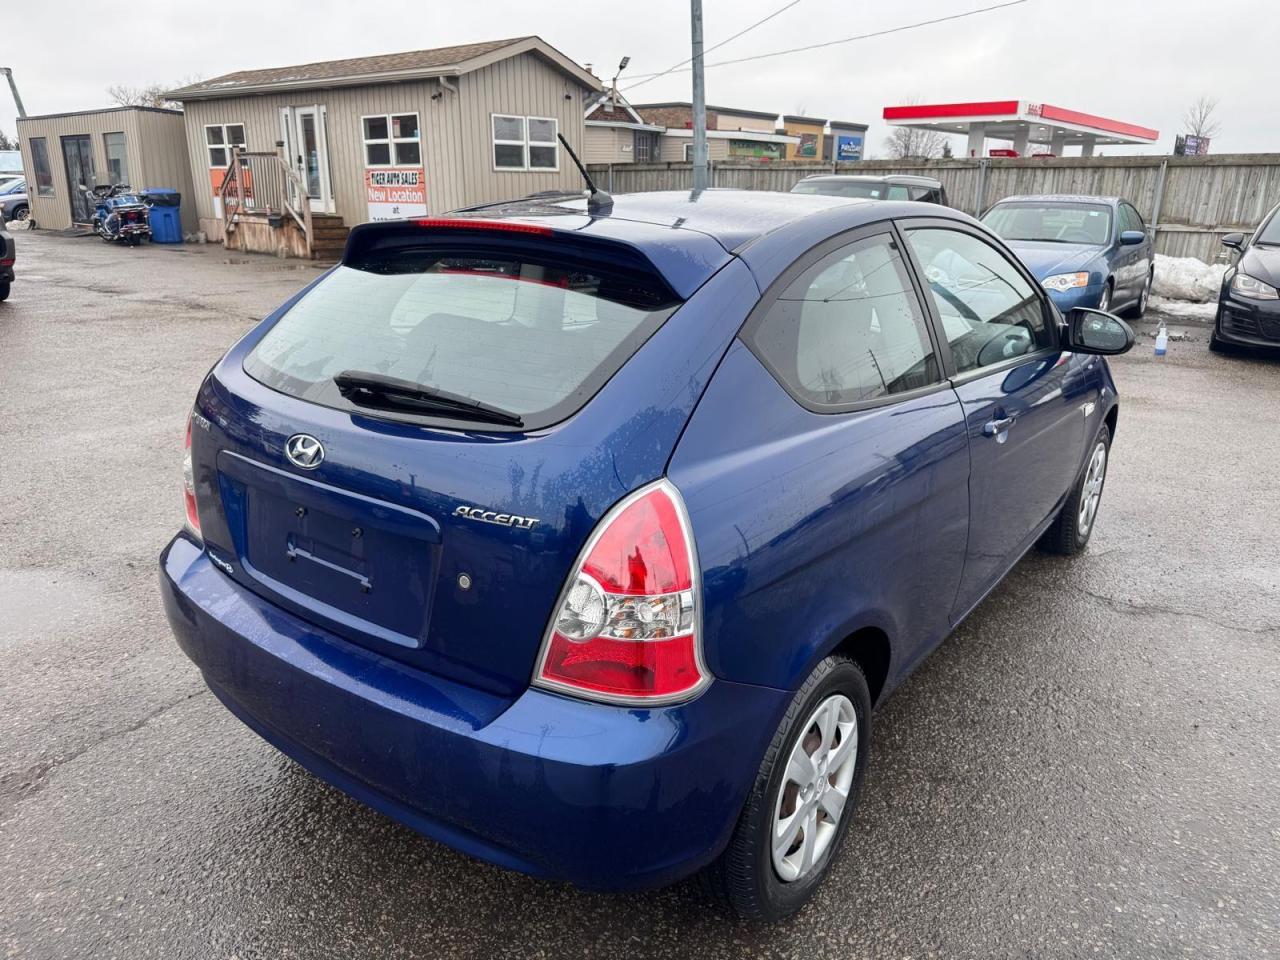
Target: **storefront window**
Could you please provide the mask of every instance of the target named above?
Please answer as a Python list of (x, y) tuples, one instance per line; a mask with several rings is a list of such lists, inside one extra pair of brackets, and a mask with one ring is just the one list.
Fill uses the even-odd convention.
[(421, 140), (418, 113), (368, 116), (362, 118), (362, 133), (367, 167), (390, 166), (418, 166), (422, 165)]
[(126, 151), (126, 138), (123, 132), (104, 133), (104, 140), (107, 163), (107, 170), (109, 181), (112, 185), (130, 183)]
[(784, 155), (784, 144), (744, 140), (730, 140), (728, 146), (728, 155), (732, 157), (757, 159), (782, 160)]
[(48, 197), (55, 196), (48, 151), (47, 138), (41, 137), (31, 139), (30, 141), (37, 195)]

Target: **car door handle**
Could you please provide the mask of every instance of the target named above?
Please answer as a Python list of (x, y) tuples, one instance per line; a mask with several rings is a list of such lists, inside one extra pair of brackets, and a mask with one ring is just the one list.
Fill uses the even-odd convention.
[(1004, 432), (1015, 424), (1016, 417), (1006, 417), (987, 422), (983, 427), (983, 434), (989, 437), (998, 435)]

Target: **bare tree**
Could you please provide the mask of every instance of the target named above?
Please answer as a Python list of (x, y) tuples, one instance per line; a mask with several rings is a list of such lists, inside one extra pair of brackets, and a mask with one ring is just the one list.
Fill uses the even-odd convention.
[(890, 159), (932, 159), (942, 156), (947, 140), (943, 134), (937, 131), (905, 127), (895, 127), (889, 136), (884, 140), (884, 146)]
[(107, 93), (114, 103), (121, 106), (168, 107), (176, 106), (173, 102), (164, 97), (163, 93), (172, 88), (166, 85), (158, 83), (151, 83), (143, 86), (135, 87), (120, 85), (115, 85), (107, 87)]
[(4, 131), (0, 130), (0, 150), (18, 150), (19, 146), (18, 141), (9, 137)]
[(1211, 138), (1219, 132), (1221, 127), (1216, 115), (1218, 100), (1207, 96), (1201, 96), (1187, 109), (1182, 118), (1185, 131), (1190, 135), (1201, 138)]
[(195, 76), (189, 76), (168, 84), (154, 82), (138, 87), (123, 85), (115, 85), (107, 87), (107, 94), (115, 104), (122, 106), (138, 106), (175, 109), (180, 107), (180, 103), (166, 98), (164, 94), (169, 91), (198, 82), (202, 78)]

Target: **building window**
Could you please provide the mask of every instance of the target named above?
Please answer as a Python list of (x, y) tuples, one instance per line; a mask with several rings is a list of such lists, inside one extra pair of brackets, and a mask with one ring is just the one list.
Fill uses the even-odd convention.
[(230, 164), (231, 147), (239, 147), (244, 150), (246, 143), (244, 124), (215, 124), (205, 126), (205, 134), (208, 158), (210, 168), (225, 168)]
[(493, 165), (495, 170), (522, 170), (557, 171), (559, 166), (558, 139), (558, 121), (553, 118), (528, 117), (493, 114), (492, 121)]
[(658, 133), (651, 131), (634, 131), (634, 162), (651, 162), (658, 159)]
[(29, 139), (34, 169), (37, 196), (54, 197), (54, 189), (48, 151), (47, 139), (43, 137)]
[(126, 150), (126, 140), (124, 132), (111, 132), (103, 135), (107, 162), (107, 170), (109, 183), (113, 185), (130, 183)]
[(547, 118), (529, 117), (528, 122), (529, 146), (529, 169), (553, 171), (558, 170), (558, 149), (557, 130), (558, 124), (555, 119)]
[(396, 166), (420, 166), (422, 161), (419, 117), (417, 113), (368, 116), (362, 117), (362, 132), (366, 167)]

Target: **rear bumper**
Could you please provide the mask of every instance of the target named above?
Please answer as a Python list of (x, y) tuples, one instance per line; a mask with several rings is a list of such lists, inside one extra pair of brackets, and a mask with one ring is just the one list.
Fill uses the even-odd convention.
[(703, 866), (719, 853), (728, 837), (789, 694), (768, 688), (717, 681), (690, 704), (647, 710), (586, 703), (531, 689), (510, 701), (397, 664), (317, 629), (233, 583), (195, 543), (180, 534), (161, 555), (160, 585), (165, 609), (180, 646), (202, 671), (211, 690), (248, 726), (313, 773), (380, 811), (463, 852), (509, 868), (594, 889), (625, 890), (664, 885)]
[(1220, 297), (1216, 325), (1217, 338), (1235, 344), (1255, 346), (1280, 347), (1280, 301), (1252, 301), (1225, 294)]

